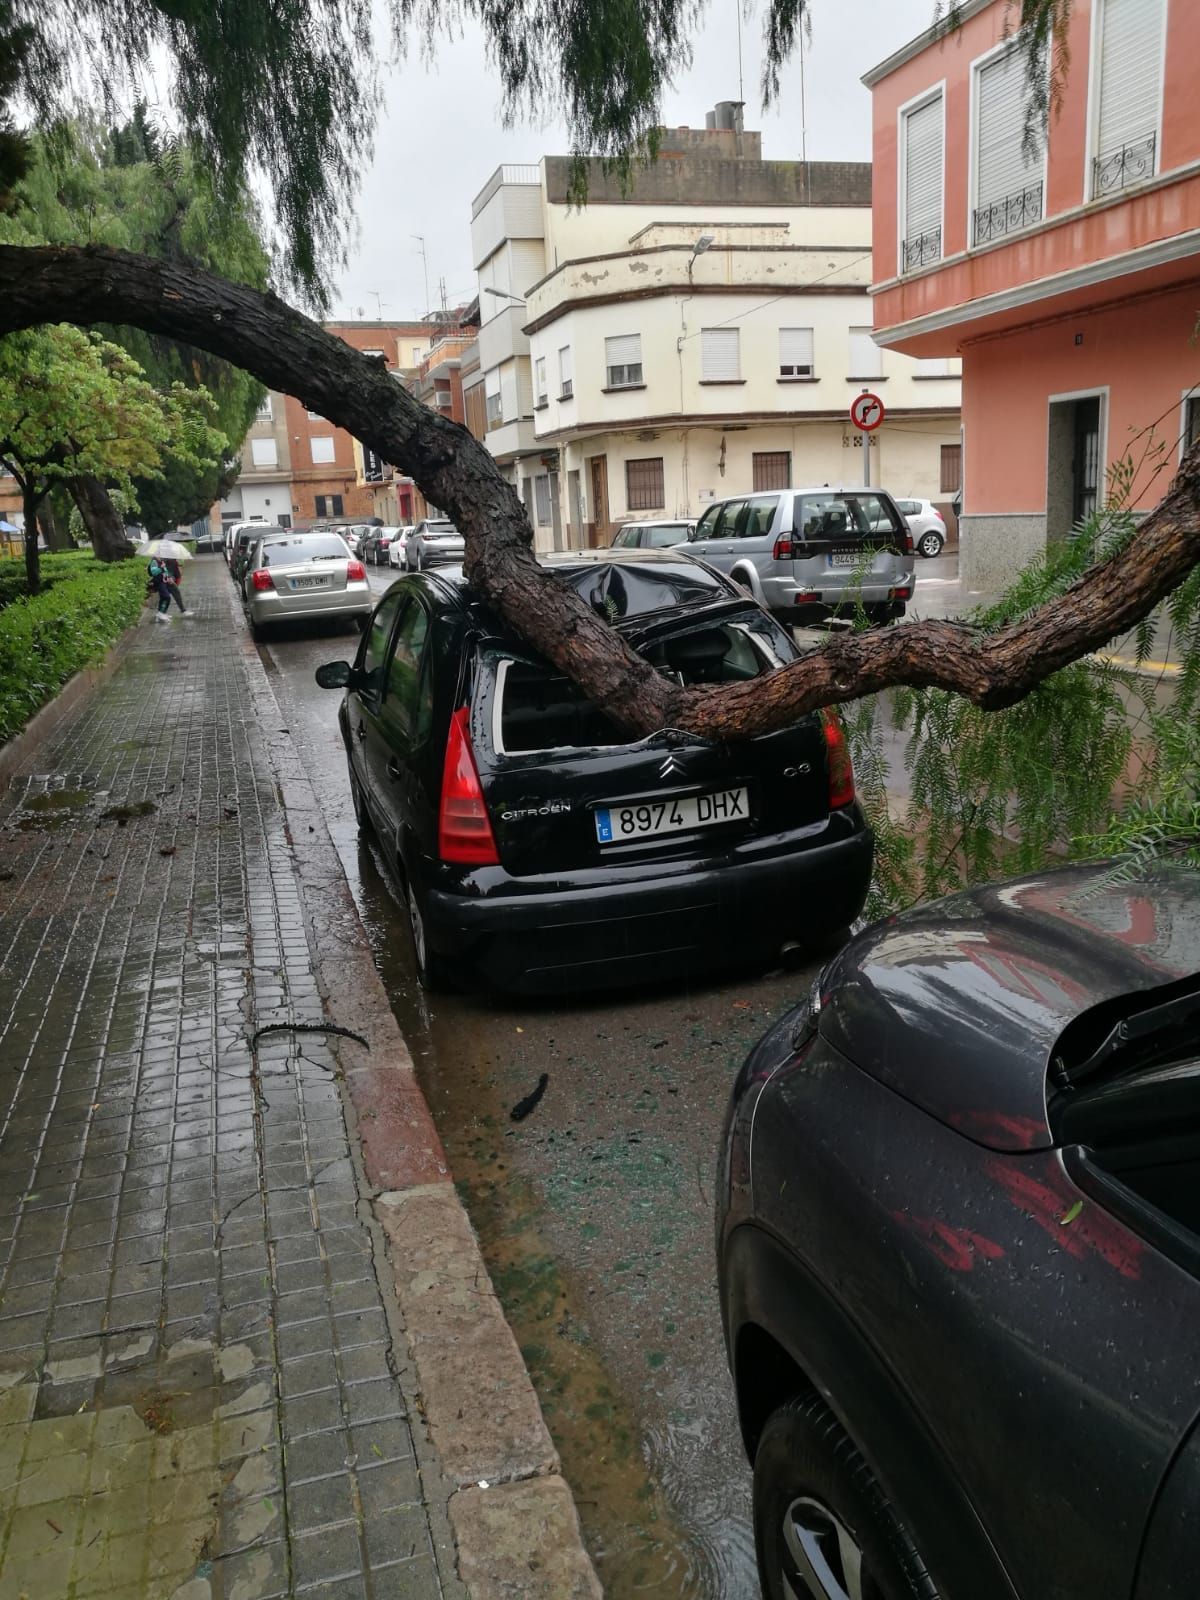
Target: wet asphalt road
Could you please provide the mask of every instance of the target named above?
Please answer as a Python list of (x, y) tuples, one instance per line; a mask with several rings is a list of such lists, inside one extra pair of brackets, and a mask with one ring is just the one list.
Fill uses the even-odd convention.
[[(412, 975), (407, 926), (371, 841), (357, 835), (336, 718), (338, 696), (317, 689), (312, 672), (321, 662), (351, 655), (353, 638), (298, 626), (262, 648), (319, 797), (496, 1286), (533, 1375), (607, 1593), (612, 1599), (647, 1594), (702, 1600), (750, 1600), (758, 1595), (749, 1522), (749, 1474), (742, 1454), (725, 1360), (714, 1281), (713, 1186), (718, 1134), (730, 1083), (748, 1048), (777, 1015), (805, 992), (815, 965), (774, 972), (733, 970), (721, 981), (570, 1003), (500, 1002), (466, 994), (425, 1001)], [(954, 575), (954, 556), (919, 565), (934, 615)], [(546, 1095), (528, 1120), (513, 1124), (508, 1110), (532, 1089), (543, 1071), (550, 1075)]]

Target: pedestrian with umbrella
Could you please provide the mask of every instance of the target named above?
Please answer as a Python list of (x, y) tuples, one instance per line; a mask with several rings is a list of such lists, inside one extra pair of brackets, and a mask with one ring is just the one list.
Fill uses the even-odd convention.
[(149, 557), (148, 574), (151, 588), (158, 594), (156, 619), (166, 623), (172, 599), (184, 615), (189, 615), (180, 593), (181, 563), (192, 559), (191, 552), (180, 542), (168, 539), (149, 540), (138, 546), (138, 552)]

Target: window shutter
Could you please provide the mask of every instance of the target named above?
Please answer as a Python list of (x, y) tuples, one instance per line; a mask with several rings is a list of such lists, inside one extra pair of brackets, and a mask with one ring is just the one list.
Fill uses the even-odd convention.
[(874, 341), (869, 328), (853, 328), (849, 328), (849, 369), (848, 376), (852, 378), (874, 378), (881, 375), (881, 351)]
[(728, 381), (740, 379), (739, 332), (738, 328), (717, 328), (701, 330), (701, 376), (704, 381)]
[(560, 389), (564, 395), (571, 392), (573, 384), (572, 348), (568, 346), (560, 348), (558, 353), (559, 367)]
[(274, 438), (256, 438), (251, 441), (252, 461), (254, 466), (263, 468), (277, 466), (277, 453), (276, 442)]
[(990, 206), (1014, 195), (1030, 184), (1040, 180), (1041, 158), (1029, 159), (1025, 151), (1026, 76), (1027, 62), (1025, 51), (1019, 45), (1008, 49), (980, 70), (977, 88), (977, 158), (976, 207)]
[(907, 242), (916, 239), (941, 226), (943, 170), (942, 98), (939, 94), (905, 116), (904, 238)]
[(539, 357), (536, 362), (536, 398), (539, 404), (548, 398), (547, 389), (547, 362), (545, 357)]
[(637, 365), (641, 363), (640, 334), (609, 337), (605, 339), (606, 363), (607, 367)]
[(1104, 0), (1101, 20), (1099, 111), (1096, 157), (1102, 158), (1157, 134), (1161, 96), (1163, 0)]
[(782, 376), (812, 376), (814, 372), (814, 341), (812, 328), (779, 328), (779, 354), (780, 372)]
[(500, 372), (499, 368), (494, 368), (485, 373), (485, 394), (489, 397), (499, 397), (501, 388)]

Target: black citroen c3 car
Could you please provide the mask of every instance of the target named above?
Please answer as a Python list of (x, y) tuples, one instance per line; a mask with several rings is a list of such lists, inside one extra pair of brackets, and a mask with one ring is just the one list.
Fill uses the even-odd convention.
[[(623, 732), (474, 598), (458, 568), (407, 576), (391, 587), (373, 614), (353, 663), (331, 662), (316, 673), (322, 687), (346, 689), (339, 713), (357, 819), (374, 827), (407, 904), (419, 977), (429, 988), (477, 979), (495, 988), (539, 992), (648, 981), (776, 953), (787, 943), (818, 945), (845, 929), (863, 908), (871, 874), (873, 841), (858, 805), (845, 735), (836, 715), (812, 715), (784, 731), (732, 746), (667, 729), (637, 740)], [(546, 560), (660, 670), (689, 685), (747, 680), (776, 671), (798, 654), (791, 636), (731, 580), (683, 553), (633, 550), (566, 555)]]

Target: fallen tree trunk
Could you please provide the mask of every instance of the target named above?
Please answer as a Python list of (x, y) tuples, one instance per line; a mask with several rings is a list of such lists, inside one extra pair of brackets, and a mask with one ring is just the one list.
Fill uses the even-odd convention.
[(451, 514), (465, 536), (467, 573), (471, 583), (515, 631), (575, 681), (592, 700), (636, 734), (673, 726), (721, 740), (745, 738), (787, 725), (805, 712), (902, 684), (943, 688), (991, 710), (1014, 703), (1055, 670), (1098, 649), (1145, 617), (1200, 561), (1200, 442), (1189, 451), (1167, 495), (1119, 554), (1094, 566), (1065, 594), (984, 638), (954, 623), (930, 621), (837, 638), (774, 675), (743, 684), (685, 690), (656, 672), (571, 590), (536, 563), (527, 513), (487, 452), (465, 429), (423, 406), (388, 374), (380, 359), (363, 356), (276, 297), (181, 265), (104, 248), (0, 246), (0, 333), (54, 321), (133, 325), (219, 354), (342, 427), (413, 478), (428, 499)]

